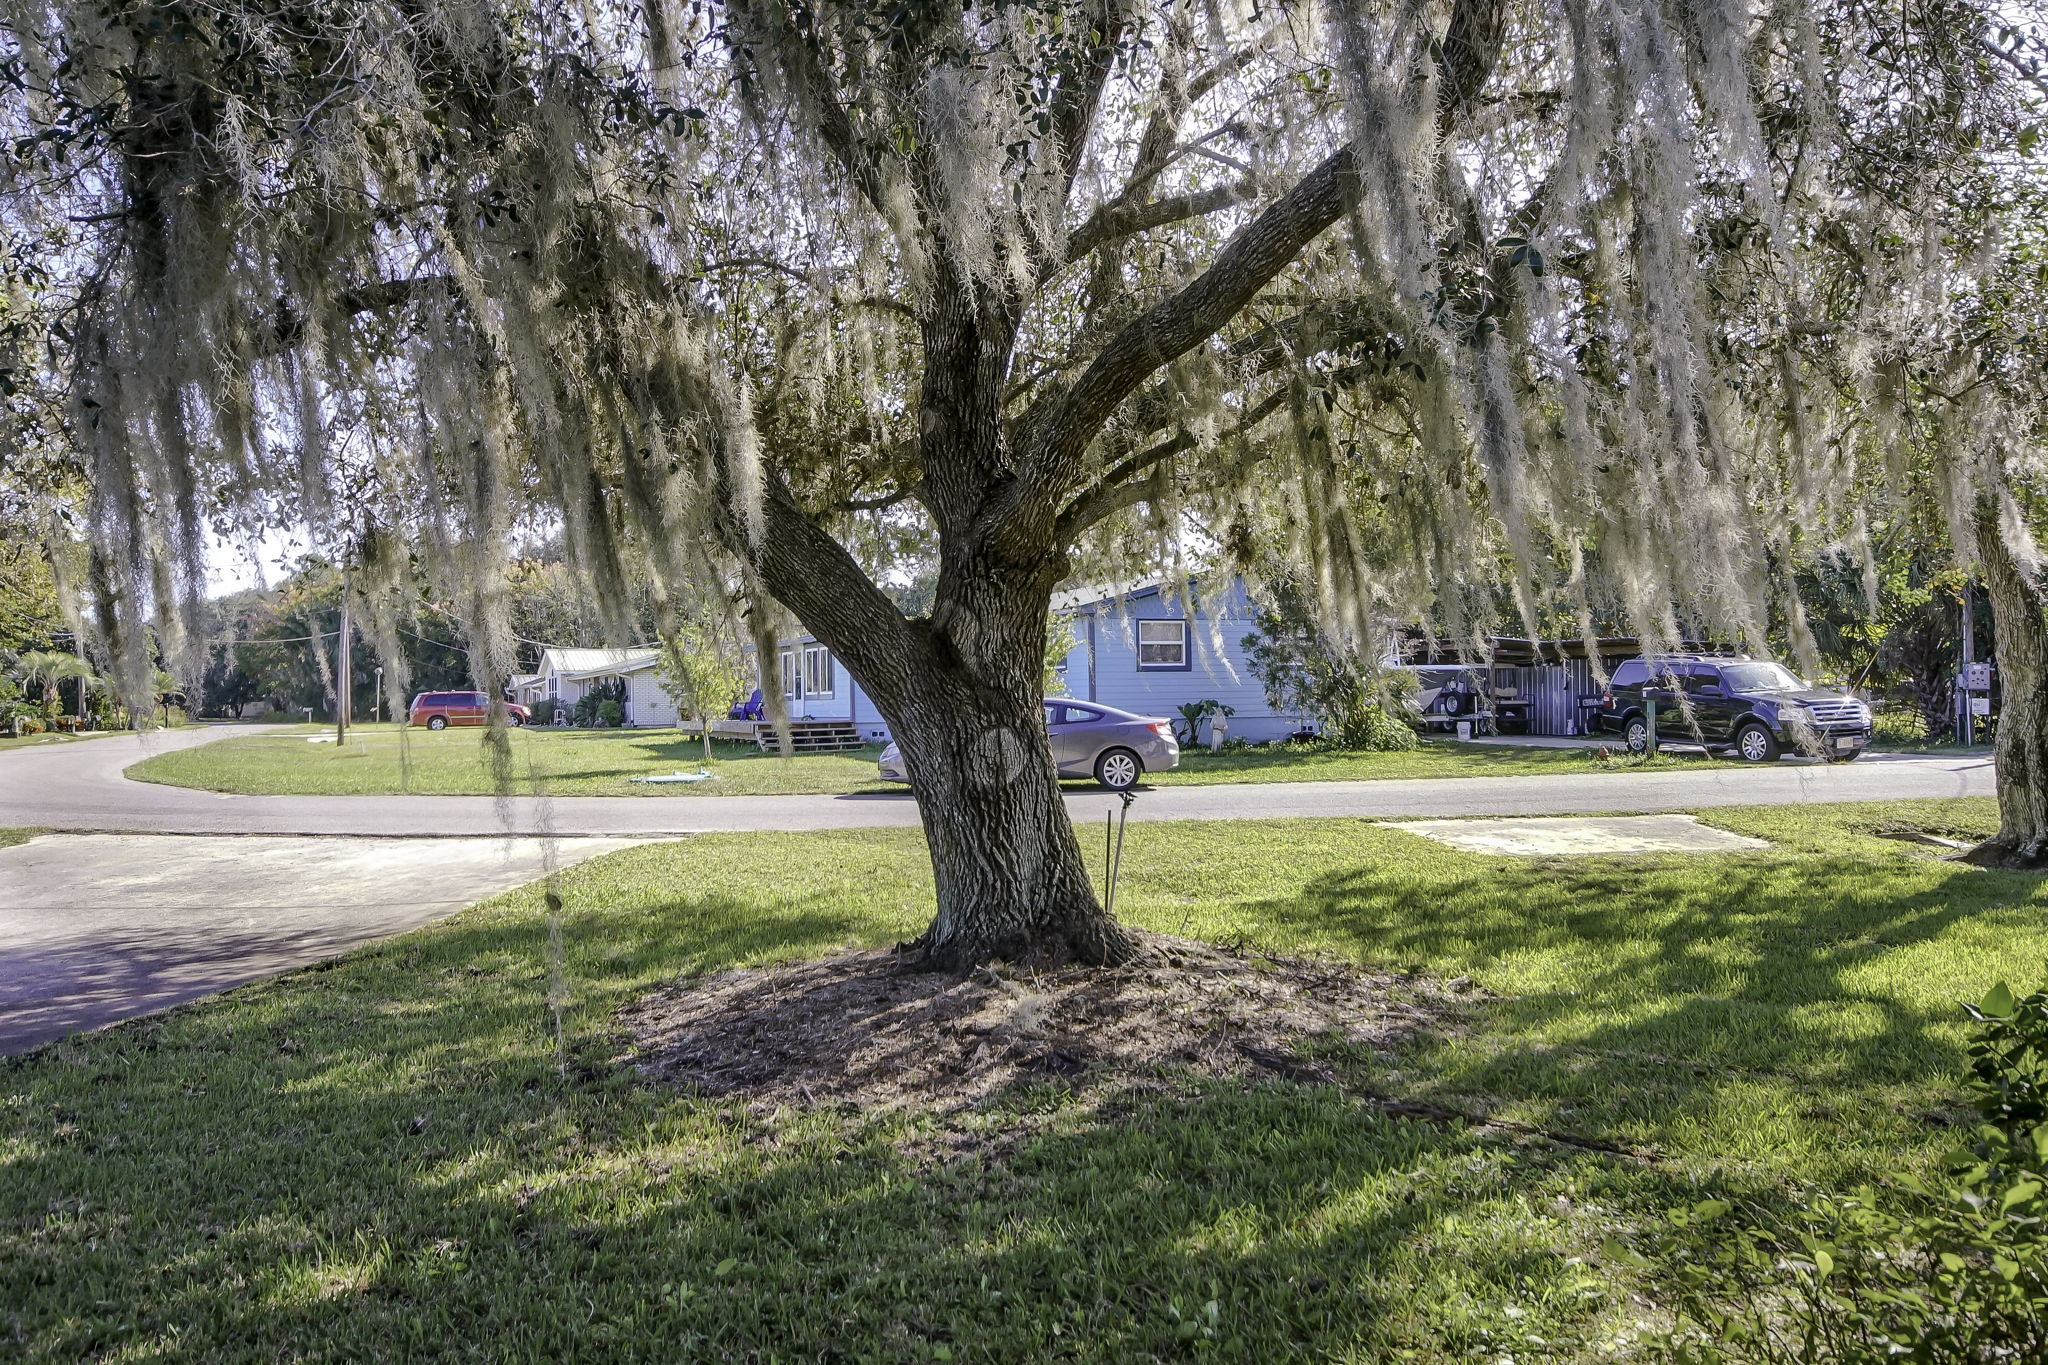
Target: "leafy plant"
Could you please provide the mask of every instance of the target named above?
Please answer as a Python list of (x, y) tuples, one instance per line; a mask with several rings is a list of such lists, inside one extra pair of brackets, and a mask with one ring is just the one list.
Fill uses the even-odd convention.
[(711, 759), (711, 719), (724, 715), (746, 686), (746, 674), (739, 659), (719, 646), (713, 632), (685, 622), (664, 643), (655, 669), (661, 686), (675, 703), (681, 716), (695, 718), (701, 729), (704, 759)]
[(538, 699), (529, 709), (532, 723), (536, 725), (552, 725), (560, 705), (557, 699), (551, 697)]
[(617, 728), (623, 725), (624, 713), (623, 704), (619, 701), (608, 698), (599, 702), (597, 709), (597, 725), (606, 728)]
[(1394, 751), (1416, 748), (1416, 734), (1387, 703), (1385, 681), (1361, 663), (1356, 653), (1329, 638), (1316, 622), (1302, 588), (1282, 582), (1274, 586), (1271, 605), (1257, 615), (1257, 632), (1242, 639), (1250, 667), (1277, 712), (1314, 717), (1328, 738), (1347, 750)]
[(1062, 685), (1069, 657), (1077, 641), (1072, 617), (1058, 613), (1048, 615), (1045, 646), (1042, 661), (1042, 689), (1049, 696)]
[(576, 725), (591, 726), (606, 724), (603, 709), (608, 702), (615, 705), (622, 720), (626, 689), (623, 679), (611, 678), (592, 682), (584, 695), (576, 701), (571, 709), (571, 719)]
[(1184, 746), (1195, 747), (1200, 743), (1200, 730), (1202, 722), (1216, 716), (1228, 717), (1236, 714), (1235, 708), (1212, 698), (1182, 704), (1176, 709), (1184, 722), (1179, 730), (1179, 740)]
[(1648, 1257), (1615, 1253), (1670, 1279), (1678, 1328), (1662, 1346), (1665, 1358), (1693, 1365), (1747, 1365), (1795, 1361), (1894, 1362), (2040, 1361), (2048, 1358), (2048, 1048), (2048, 990), (2017, 1000), (2003, 983), (1979, 1006), (1964, 1006), (1981, 1027), (1970, 1045), (1966, 1090), (1981, 1122), (1933, 1181), (1901, 1176), (1884, 1188), (1813, 1197), (1786, 1225), (1762, 1216), (1739, 1218), (1726, 1200), (1708, 1200), (1676, 1212)]

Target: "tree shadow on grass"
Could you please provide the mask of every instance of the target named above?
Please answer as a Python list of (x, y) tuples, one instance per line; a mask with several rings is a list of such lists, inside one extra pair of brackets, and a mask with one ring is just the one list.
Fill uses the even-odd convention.
[[(528, 892), (509, 896), (432, 930), (1, 1066), (0, 1326), (36, 1361), (127, 1351), (186, 1361), (277, 1359), (1125, 1359), (1201, 1353), (1227, 1359), (1515, 1348), (1515, 1332), (1569, 1339), (1597, 1308), (1572, 1257), (1586, 1241), (1552, 1202), (1581, 1186), (1653, 1178), (1591, 1154), (1510, 1144), (1459, 1127), (1402, 1122), (1332, 1087), (1174, 1080), (1082, 1102), (1056, 1082), (1020, 1091), (961, 1119), (998, 1137), (964, 1160), (937, 1156), (924, 1120), (819, 1109), (764, 1112), (646, 1084), (613, 1062), (612, 1011), (657, 981), (763, 958), (815, 955), (846, 941), (884, 942), (901, 928), (827, 894), (738, 899), (709, 892), (653, 901), (576, 894), (559, 932)], [(564, 1048), (557, 1050), (550, 996), (563, 1001)]]
[[(1279, 1085), (1145, 1097), (1111, 1113), (1052, 1114), (1055, 1128), (1000, 1159), (934, 1164), (889, 1141), (898, 1133), (839, 1114), (753, 1116), (734, 1105), (644, 1092), (593, 1077), (568, 1094), (533, 1087), (479, 1131), (462, 1118), (483, 1101), (454, 1077), (378, 1099), (389, 1120), (370, 1136), (323, 1128), (320, 1103), (264, 1104), (249, 1116), (269, 1151), (244, 1151), (238, 1182), (158, 1207), (190, 1225), (143, 1240), (91, 1236), (130, 1201), (116, 1191), (98, 1220), (80, 1208), (73, 1237), (46, 1239), (21, 1299), (32, 1356), (63, 1360), (122, 1345), (174, 1360), (333, 1358), (1122, 1360), (1201, 1354), (1251, 1361), (1416, 1350), (1424, 1359), (1527, 1344), (1503, 1333), (1566, 1342), (1591, 1326), (1582, 1230), (1552, 1205), (1568, 1190), (1609, 1179), (1592, 1158), (1510, 1148), (1449, 1129), (1390, 1120), (1333, 1090)], [(298, 1158), (310, 1142), (331, 1154), (325, 1161)]]
[[(1654, 1166), (1456, 1125), (1401, 1121), (1342, 1088), (1158, 1081), (1087, 1105), (1051, 1082), (958, 1120), (986, 1125), (966, 1159), (948, 1159), (919, 1121), (819, 1108), (763, 1112), (648, 1085), (614, 1063), (613, 1010), (672, 976), (898, 937), (905, 927), (840, 890), (803, 892), (795, 874), (754, 894), (685, 886), (669, 897), (605, 893), (599, 863), (578, 872), (561, 941), (529, 891), (336, 963), (0, 1068), (0, 1318), (34, 1360), (123, 1350), (193, 1361), (278, 1358), (825, 1359), (1124, 1359), (1543, 1355), (1588, 1340), (1626, 1287), (1577, 1262), (1609, 1232), (1691, 1198), (1711, 1147), (1756, 1083), (1813, 1096), (1939, 1090), (1956, 1056), (1938, 991), (1881, 988), (1871, 971), (2038, 895), (2030, 878), (1920, 867), (1910, 888), (1892, 884), (1905, 865), (1843, 855), (1696, 861), (1442, 859), (1440, 877), (1354, 864), (1250, 908), (1298, 939), (1518, 984), (1476, 1008), (1469, 1035), (1358, 1065), (1402, 1068), (1410, 1089), (1468, 1109), (1494, 1102), (1543, 1110), (1561, 1129), (1663, 1145), (1673, 1159)], [(873, 872), (851, 835), (808, 855), (856, 880)]]
[(1417, 913), (1414, 880), (1361, 866), (1315, 878), (1298, 898), (1256, 907), (1266, 921), (1343, 942), (1363, 957), (1469, 972), (1503, 994), (1483, 1005), (1469, 1037), (1441, 1041), (1418, 1057), (1412, 1092), (1473, 1108), (1505, 1098), (1526, 1103), (1540, 1119), (1608, 1140), (1681, 1147), (1740, 1123), (1745, 1110), (1790, 1110), (1810, 1119), (1816, 1143), (1832, 1118), (1845, 1124), (1843, 1152), (1875, 1134), (1854, 1125), (1875, 1121), (1889, 1141), (1939, 1122), (1962, 1062), (1960, 999), (1973, 998), (2020, 963), (1967, 962), (1968, 954), (1931, 948), (1947, 935), (1990, 935), (2041, 890), (2033, 879), (1946, 865), (1919, 869), (1919, 889), (1897, 887), (1898, 862), (1851, 857), (1721, 858), (1704, 879), (1685, 863), (1659, 859), (1485, 860), (1467, 874), (1438, 881), (1429, 913)]

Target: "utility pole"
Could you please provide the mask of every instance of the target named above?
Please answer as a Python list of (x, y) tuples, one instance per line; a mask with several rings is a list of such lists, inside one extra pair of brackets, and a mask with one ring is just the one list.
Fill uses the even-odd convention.
[(336, 713), (336, 745), (345, 744), (347, 728), (349, 723), (351, 662), (351, 630), (348, 599), (348, 579), (344, 573), (340, 620), (336, 688), (337, 692)]
[(1958, 710), (1957, 736), (1964, 746), (1974, 745), (1975, 718), (1972, 708), (1972, 693), (1966, 688), (1974, 658), (1974, 582), (1966, 580), (1962, 596), (1961, 613), (1960, 662), (1956, 699)]

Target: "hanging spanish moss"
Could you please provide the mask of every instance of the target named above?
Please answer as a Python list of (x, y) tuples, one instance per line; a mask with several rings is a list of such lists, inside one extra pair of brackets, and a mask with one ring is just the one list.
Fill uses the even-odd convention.
[[(61, 435), (91, 475), (92, 598), (126, 689), (146, 685), (145, 625), (189, 653), (213, 534), (292, 527), (346, 563), (374, 640), (387, 641), (424, 586), (465, 620), (480, 686), (513, 671), (501, 566), (522, 533), (558, 536), (595, 612), (650, 580), (664, 612), (742, 609), (762, 655), (784, 611), (828, 643), (890, 718), (918, 780), (942, 885), (928, 953), (951, 963), (1051, 938), (1094, 960), (1124, 950), (1097, 919), (1048, 770), (1028, 758), (1048, 594), (1061, 582), (1187, 581), (1229, 568), (1311, 589), (1327, 638), (1376, 659), (1404, 621), (1473, 647), (1508, 611), (1532, 637), (1557, 620), (1587, 635), (1624, 624), (1655, 645), (1708, 636), (1811, 652), (1794, 574), (1820, 556), (1869, 555), (1869, 515), (1908, 442), (1943, 469), (1950, 522), (1966, 528), (2015, 455), (1990, 451), (2001, 416), (1922, 422), (1930, 338), (1970, 365), (1957, 308), (1997, 262), (1956, 245), (1984, 232), (1994, 153), (2024, 120), (2011, 70), (1983, 56), (1991, 7), (1950, 0), (1902, 16), (1846, 0), (1797, 5), (1726, 0), (1348, 0), (1259, 6), (1230, 0), (504, 5), (495, 0), (118, 0), (112, 6), (8, 0), (5, 215), (13, 238), (39, 240), (65, 318), (45, 368), (71, 405)], [(938, 572), (931, 616), (905, 621), (874, 584), (909, 563)], [(995, 763), (1008, 796), (941, 769)], [(2000, 532), (2032, 563), (2022, 517)]]

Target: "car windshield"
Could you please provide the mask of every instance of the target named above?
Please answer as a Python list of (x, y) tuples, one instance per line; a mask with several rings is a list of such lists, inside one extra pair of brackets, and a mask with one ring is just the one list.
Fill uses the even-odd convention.
[(1804, 689), (1807, 684), (1777, 663), (1763, 662), (1725, 665), (1720, 669), (1726, 687), (1736, 691), (1771, 691)]

